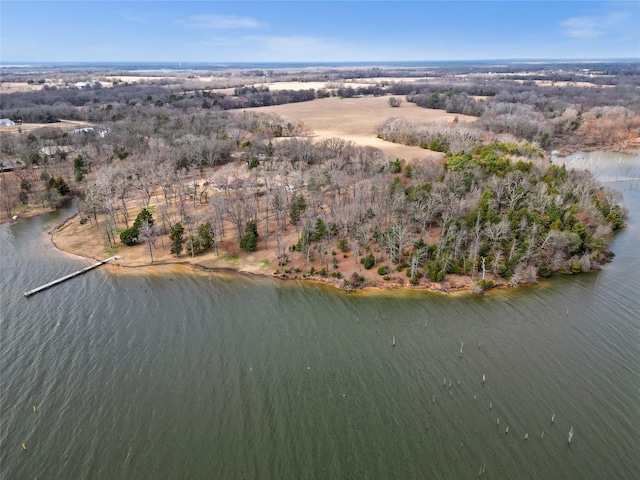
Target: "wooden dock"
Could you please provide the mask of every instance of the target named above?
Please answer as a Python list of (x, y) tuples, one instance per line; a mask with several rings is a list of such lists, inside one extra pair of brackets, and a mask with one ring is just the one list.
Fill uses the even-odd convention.
[(79, 275), (83, 274), (87, 272), (111, 261), (120, 258), (116, 255), (108, 258), (97, 263), (84, 268), (80, 270), (65, 276), (26, 292), (24, 294), (25, 297), (29, 297), (39, 292), (47, 289), (51, 287), (64, 282)]

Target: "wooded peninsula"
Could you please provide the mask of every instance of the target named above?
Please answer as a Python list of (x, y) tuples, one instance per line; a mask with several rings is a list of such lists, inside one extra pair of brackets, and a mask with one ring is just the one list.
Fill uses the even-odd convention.
[(609, 249), (614, 234), (625, 226), (626, 213), (618, 192), (601, 186), (589, 171), (568, 169), (551, 161), (551, 153), (596, 149), (636, 152), (640, 145), (640, 63), (466, 65), (418, 67), (307, 67), (267, 69), (203, 68), (185, 71), (145, 71), (144, 75), (110, 67), (0, 67), (0, 198), (3, 222), (55, 209), (75, 197), (79, 212), (53, 232), (53, 241), (62, 250), (97, 259), (118, 255), (120, 266), (186, 263), (213, 270), (228, 269), (289, 279), (306, 279), (330, 283), (344, 289), (414, 287), (442, 291), (471, 290), (479, 294), (494, 287), (531, 284), (554, 273), (576, 274), (597, 269), (614, 257)]

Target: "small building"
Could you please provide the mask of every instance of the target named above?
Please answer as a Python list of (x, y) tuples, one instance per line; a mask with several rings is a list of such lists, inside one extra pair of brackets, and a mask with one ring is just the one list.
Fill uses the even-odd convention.
[(93, 127), (78, 127), (80, 128), (75, 128), (73, 131), (74, 134), (94, 134), (101, 138), (105, 138), (106, 137), (108, 133), (108, 129), (101, 129), (96, 131)]
[(94, 129), (93, 127), (85, 127), (83, 128), (75, 128), (73, 131), (74, 134), (85, 133), (91, 133), (95, 130)]
[(55, 155), (59, 152), (63, 153), (68, 154), (75, 152), (74, 148), (70, 146), (46, 146), (41, 148), (41, 154), (51, 157)]
[(22, 169), (25, 165), (18, 159), (10, 159), (8, 160), (0, 161), (0, 172), (11, 172), (13, 171)]
[(15, 126), (16, 124), (16, 123), (8, 118), (3, 118), (1, 119), (0, 120), (0, 126), (4, 127), (5, 126)]

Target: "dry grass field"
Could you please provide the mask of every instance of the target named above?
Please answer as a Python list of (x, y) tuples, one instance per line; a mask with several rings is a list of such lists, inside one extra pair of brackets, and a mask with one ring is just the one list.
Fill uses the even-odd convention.
[(38, 91), (42, 89), (44, 85), (36, 84), (28, 84), (25, 82), (0, 82), (0, 94), (8, 94), (17, 92), (21, 92)]
[(459, 121), (476, 121), (475, 117), (447, 113), (441, 110), (426, 109), (404, 101), (399, 107), (393, 108), (388, 105), (388, 96), (377, 97), (345, 98), (333, 97), (298, 103), (255, 108), (250, 110), (262, 113), (274, 113), (293, 123), (302, 122), (313, 138), (332, 138), (337, 137), (351, 141), (360, 146), (371, 146), (379, 149), (392, 158), (400, 158), (407, 161), (420, 160), (432, 160), (442, 158), (442, 154), (417, 147), (411, 147), (387, 142), (376, 137), (376, 127), (391, 117), (402, 117), (411, 122), (433, 122), (438, 121), (451, 122), (457, 116)]
[(0, 127), (0, 133), (27, 133), (46, 128), (56, 128), (64, 130), (69, 130), (82, 127), (93, 126), (93, 125), (86, 122), (67, 120), (60, 120), (59, 122), (42, 124), (40, 123), (24, 123), (17, 125)]

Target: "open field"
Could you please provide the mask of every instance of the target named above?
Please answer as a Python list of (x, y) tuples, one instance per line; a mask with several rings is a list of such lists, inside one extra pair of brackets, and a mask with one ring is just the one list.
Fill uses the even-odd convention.
[[(18, 92), (23, 92), (38, 91), (42, 89), (43, 85), (35, 83), (33, 84), (29, 84), (25, 82), (0, 82), (0, 94), (8, 94)], [(51, 86), (50, 82), (48, 86)]]
[(402, 117), (411, 122), (433, 122), (438, 121), (451, 122), (456, 116), (461, 122), (476, 121), (475, 117), (447, 113), (442, 110), (425, 109), (404, 101), (399, 107), (391, 108), (388, 104), (388, 96), (377, 97), (345, 98), (333, 97), (291, 104), (255, 108), (251, 110), (261, 113), (274, 113), (293, 123), (301, 122), (314, 138), (331, 138), (338, 137), (361, 146), (370, 146), (380, 149), (387, 156), (408, 160), (430, 160), (442, 158), (442, 154), (417, 147), (406, 146), (387, 142), (376, 137), (376, 127), (391, 117)]
[(75, 128), (93, 126), (86, 122), (70, 120), (60, 120), (59, 122), (51, 123), (25, 123), (17, 125), (0, 127), (0, 133), (26, 133), (35, 131), (44, 128), (58, 128), (64, 130), (69, 130)]

